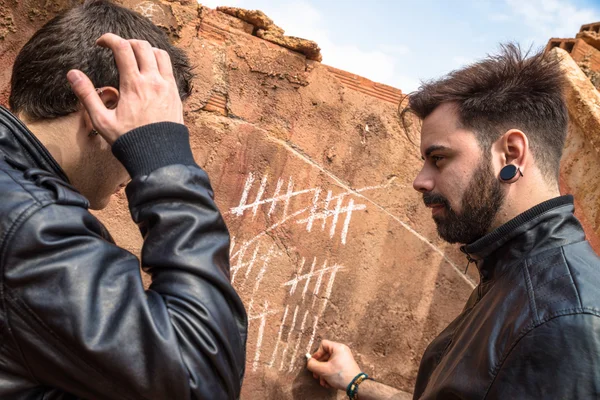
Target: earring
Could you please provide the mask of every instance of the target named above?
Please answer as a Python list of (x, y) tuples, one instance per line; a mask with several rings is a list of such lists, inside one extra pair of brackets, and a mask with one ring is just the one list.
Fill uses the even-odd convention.
[[(513, 183), (517, 181), (518, 179), (517, 175), (521, 176), (522, 178), (523, 174), (520, 169), (517, 166), (510, 164), (502, 168), (500, 172), (500, 180), (505, 183)], [(515, 181), (515, 177), (517, 177)]]
[(88, 135), (88, 137), (98, 136), (97, 135), (99, 134), (97, 130), (93, 129)]

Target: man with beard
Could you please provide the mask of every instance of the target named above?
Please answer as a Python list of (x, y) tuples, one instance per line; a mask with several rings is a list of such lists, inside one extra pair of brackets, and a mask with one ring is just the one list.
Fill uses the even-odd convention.
[[(422, 358), (414, 390), (414, 399), (591, 399), (600, 397), (600, 260), (587, 242), (582, 227), (575, 217), (572, 196), (560, 196), (558, 185), (560, 160), (567, 132), (567, 112), (563, 97), (563, 78), (557, 61), (542, 53), (527, 57), (515, 45), (506, 45), (502, 52), (422, 86), (419, 91), (410, 96), (408, 108), (422, 119), (420, 150), (425, 164), (414, 181), (414, 188), (422, 194), (425, 205), (430, 208), (440, 236), (449, 243), (464, 243), (461, 249), (480, 271), (480, 281), (462, 312), (427, 348)], [(351, 399), (403, 399), (405, 395), (390, 387), (369, 379), (360, 369), (347, 346), (325, 340), (309, 360), (307, 367), (323, 386), (344, 390)]]

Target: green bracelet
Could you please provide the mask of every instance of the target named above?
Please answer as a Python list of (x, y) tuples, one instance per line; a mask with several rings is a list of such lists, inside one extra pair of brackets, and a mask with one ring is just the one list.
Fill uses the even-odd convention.
[(347, 387), (346, 393), (350, 400), (354, 400), (358, 398), (358, 390), (359, 386), (363, 381), (368, 379), (372, 380), (366, 373), (362, 372), (353, 378), (353, 379)]

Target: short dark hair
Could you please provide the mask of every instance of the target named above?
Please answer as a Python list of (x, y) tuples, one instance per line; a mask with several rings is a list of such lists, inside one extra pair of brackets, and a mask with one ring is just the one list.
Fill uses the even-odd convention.
[(78, 110), (79, 102), (70, 87), (66, 78), (67, 72), (71, 69), (78, 69), (86, 73), (96, 87), (109, 86), (119, 89), (119, 75), (111, 50), (95, 45), (96, 40), (103, 34), (110, 32), (127, 39), (139, 39), (148, 41), (152, 46), (167, 51), (172, 61), (174, 74), (182, 101), (191, 93), (192, 68), (184, 51), (171, 44), (166, 34), (148, 19), (135, 12), (105, 0), (88, 0), (84, 4), (68, 10), (52, 19), (33, 35), (17, 55), (12, 72), (9, 106), (14, 113), (21, 113), (33, 120), (48, 119), (70, 114)]
[(409, 96), (408, 106), (403, 112), (410, 111), (416, 114), (419, 118), (424, 119), (443, 103), (454, 103), (457, 107), (458, 116), (461, 127), (474, 131), (482, 149), (488, 152), (493, 142), (509, 129), (520, 129), (528, 136), (532, 153), (540, 169), (547, 178), (557, 181), (562, 153), (567, 133), (568, 113), (563, 95), (564, 87), (564, 76), (560, 68), (559, 58), (541, 51), (529, 57), (530, 51), (523, 53), (517, 44), (502, 44), (499, 55), (490, 55), (486, 58), (459, 70), (454, 71), (438, 80), (423, 83), (419, 90)]

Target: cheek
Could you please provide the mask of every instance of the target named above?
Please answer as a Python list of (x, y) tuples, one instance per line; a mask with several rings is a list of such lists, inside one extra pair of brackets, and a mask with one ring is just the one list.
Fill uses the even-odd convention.
[(468, 187), (469, 182), (466, 175), (463, 170), (458, 172), (450, 173), (438, 184), (439, 193), (445, 197), (449, 202), (453, 210), (457, 212), (462, 212), (462, 203), (464, 195)]

